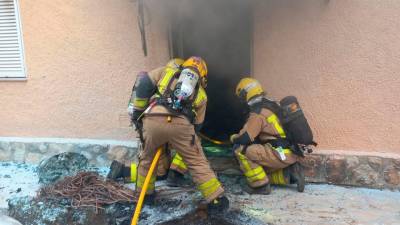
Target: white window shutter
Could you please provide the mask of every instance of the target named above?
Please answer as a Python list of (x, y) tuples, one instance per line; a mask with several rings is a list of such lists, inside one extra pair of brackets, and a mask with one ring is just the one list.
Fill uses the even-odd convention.
[(17, 0), (0, 0), (0, 78), (25, 78), (26, 76), (25, 72), (24, 57), (19, 13)]

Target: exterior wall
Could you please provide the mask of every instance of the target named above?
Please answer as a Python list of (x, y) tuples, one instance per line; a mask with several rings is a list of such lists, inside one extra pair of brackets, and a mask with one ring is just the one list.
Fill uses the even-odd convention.
[(151, 17), (151, 24), (146, 26), (149, 57), (143, 57), (140, 34), (137, 26), (136, 3), (131, 0), (74, 0), (70, 1), (60, 0), (20, 0), (20, 7), (28, 77), (27, 81), (12, 81), (8, 82), (0, 81), (0, 136), (35, 137), (48, 137), (130, 139), (135, 135), (130, 127), (126, 109), (135, 76), (140, 70), (147, 70), (165, 63), (168, 58), (167, 33), (161, 23), (163, 15), (153, 9), (154, 0), (148, 1)]
[(306, 112), (307, 117), (314, 131), (316, 141), (320, 144), (318, 149), (368, 151), (394, 153), (400, 153), (400, 113), (400, 80), (399, 76), (400, 66), (400, 1), (390, 0), (385, 1), (363, 0), (305, 0), (301, 1), (283, 0), (257, 1), (254, 17), (254, 62), (253, 69), (255, 77), (260, 79), (269, 94), (277, 99), (289, 95), (296, 95)]

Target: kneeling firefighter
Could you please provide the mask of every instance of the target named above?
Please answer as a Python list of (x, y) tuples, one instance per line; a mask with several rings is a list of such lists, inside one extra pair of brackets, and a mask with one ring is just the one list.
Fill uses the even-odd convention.
[[(184, 60), (180, 58), (173, 58), (165, 66), (154, 70), (149, 73), (141, 72), (138, 75), (134, 86), (133, 86), (131, 98), (128, 105), (128, 112), (131, 117), (131, 121), (139, 135), (141, 142), (139, 146), (139, 156), (143, 149), (143, 135), (142, 131), (143, 125), (141, 116), (146, 108), (149, 106), (150, 97), (152, 97), (156, 92), (155, 87), (157, 84), (157, 80), (160, 79), (161, 73), (171, 72), (176, 73), (181, 72)], [(163, 180), (167, 178), (167, 185), (172, 186), (183, 186), (189, 183), (184, 179), (184, 175), (187, 171), (187, 167), (182, 158), (177, 152), (171, 161), (169, 150), (171, 149), (164, 147), (157, 168), (157, 180)], [(126, 183), (136, 182), (137, 176), (137, 167), (136, 163), (131, 161), (128, 165), (114, 160), (111, 165), (107, 178), (115, 180), (123, 177)], [(199, 104), (204, 104), (202, 99), (207, 97), (203, 87), (199, 90), (201, 95), (197, 95), (197, 99), (194, 103), (195, 108)], [(205, 114), (204, 113), (199, 117), (198, 124), (194, 124), (197, 132), (201, 129), (201, 124)], [(201, 144), (200, 139), (196, 138), (197, 145)]]
[[(304, 156), (303, 151), (304, 149), (300, 147), (313, 143), (311, 131), (300, 109), (296, 99), (292, 96), (282, 99), (280, 104), (267, 98), (263, 89), (259, 82), (252, 78), (243, 78), (238, 84), (236, 88), (236, 95), (250, 107), (250, 113), (246, 123), (239, 133), (231, 136), (231, 141), (234, 145), (234, 152), (247, 181), (246, 191), (251, 194), (269, 194), (271, 191), (270, 184), (297, 184), (297, 190), (303, 193), (305, 184), (304, 177), (304, 173), (301, 165), (297, 162), (300, 157)], [(292, 128), (294, 122), (298, 125), (300, 116), (302, 129), (306, 131), (307, 136), (305, 141), (299, 141), (292, 132), (297, 130)], [(293, 118), (293, 114), (285, 113), (285, 109), (294, 110), (297, 114)], [(283, 105), (292, 107), (292, 109), (283, 107)], [(296, 136), (304, 135), (304, 131)], [(308, 142), (303, 144), (300, 142)]]

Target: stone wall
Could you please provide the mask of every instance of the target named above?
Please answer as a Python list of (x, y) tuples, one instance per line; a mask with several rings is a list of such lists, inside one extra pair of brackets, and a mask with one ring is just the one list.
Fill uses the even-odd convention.
[(0, 161), (9, 161), (22, 162), (30, 164), (37, 164), (42, 160), (63, 152), (74, 152), (83, 154), (84, 156), (88, 158), (90, 164), (98, 166), (108, 166), (112, 160), (128, 161), (132, 159), (136, 160), (137, 146), (136, 142), (103, 141), (72, 139), (64, 139), (61, 141), (50, 139), (41, 141), (35, 140), (31, 141), (26, 139), (12, 139), (10, 140), (0, 140)]
[[(305, 169), (306, 181), (316, 183), (327, 183), (343, 185), (368, 187), (375, 188), (387, 188), (400, 190), (400, 155), (390, 154), (378, 154), (354, 152), (330, 151), (318, 151), (317, 153), (309, 154), (301, 162)], [(75, 139), (59, 139), (35, 140), (13, 138), (6, 140), (0, 138), (0, 161), (12, 161), (36, 164), (42, 160), (56, 154), (63, 152), (76, 152), (85, 155), (89, 160), (90, 164), (101, 166), (109, 166), (112, 160), (124, 161), (128, 163), (132, 160), (136, 161), (137, 149), (137, 142), (131, 142), (107, 141)], [(235, 159), (227, 157), (208, 157), (214, 170), (226, 174), (241, 174)]]

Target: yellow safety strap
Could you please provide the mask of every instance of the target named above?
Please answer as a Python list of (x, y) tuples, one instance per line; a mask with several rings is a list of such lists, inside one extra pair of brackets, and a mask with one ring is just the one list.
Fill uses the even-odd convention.
[(167, 68), (166, 68), (162, 77), (158, 84), (158, 92), (159, 90), (160, 94), (164, 94), (165, 91), (167, 87), (174, 75), (177, 71), (177, 69)]
[(273, 114), (267, 118), (267, 122), (273, 125), (276, 130), (280, 136), (282, 138), (286, 138), (286, 135), (279, 121), (278, 117), (274, 114)]
[[(153, 175), (150, 180), (150, 183), (149, 183), (147, 191), (149, 192), (154, 190), (155, 188), (155, 183), (156, 177), (157, 176)], [(136, 182), (137, 187), (142, 188), (144, 184), (145, 178), (145, 176), (143, 176), (139, 174), (138, 173), (137, 184)]]
[(273, 184), (278, 184), (283, 185), (287, 184), (287, 183), (284, 176), (283, 169), (281, 169), (271, 173), (270, 176), (271, 180), (270, 178), (270, 183)]
[(204, 87), (199, 87), (197, 96), (193, 104), (194, 107), (198, 107), (201, 103), (207, 100), (207, 95), (204, 89), (202, 88)]
[(130, 168), (130, 181), (133, 183), (135, 183), (137, 178), (137, 165), (135, 163), (131, 163)]
[(205, 198), (209, 197), (211, 195), (216, 192), (221, 185), (219, 181), (215, 178), (213, 178), (208, 181), (204, 183), (199, 185), (198, 188), (202, 194)]
[(148, 98), (141, 98), (135, 97), (133, 104), (135, 108), (142, 109), (144, 109), (148, 104)]
[(176, 153), (173, 159), (172, 164), (173, 164), (178, 167), (184, 170), (187, 170), (187, 166), (184, 162), (182, 157), (177, 153)]

